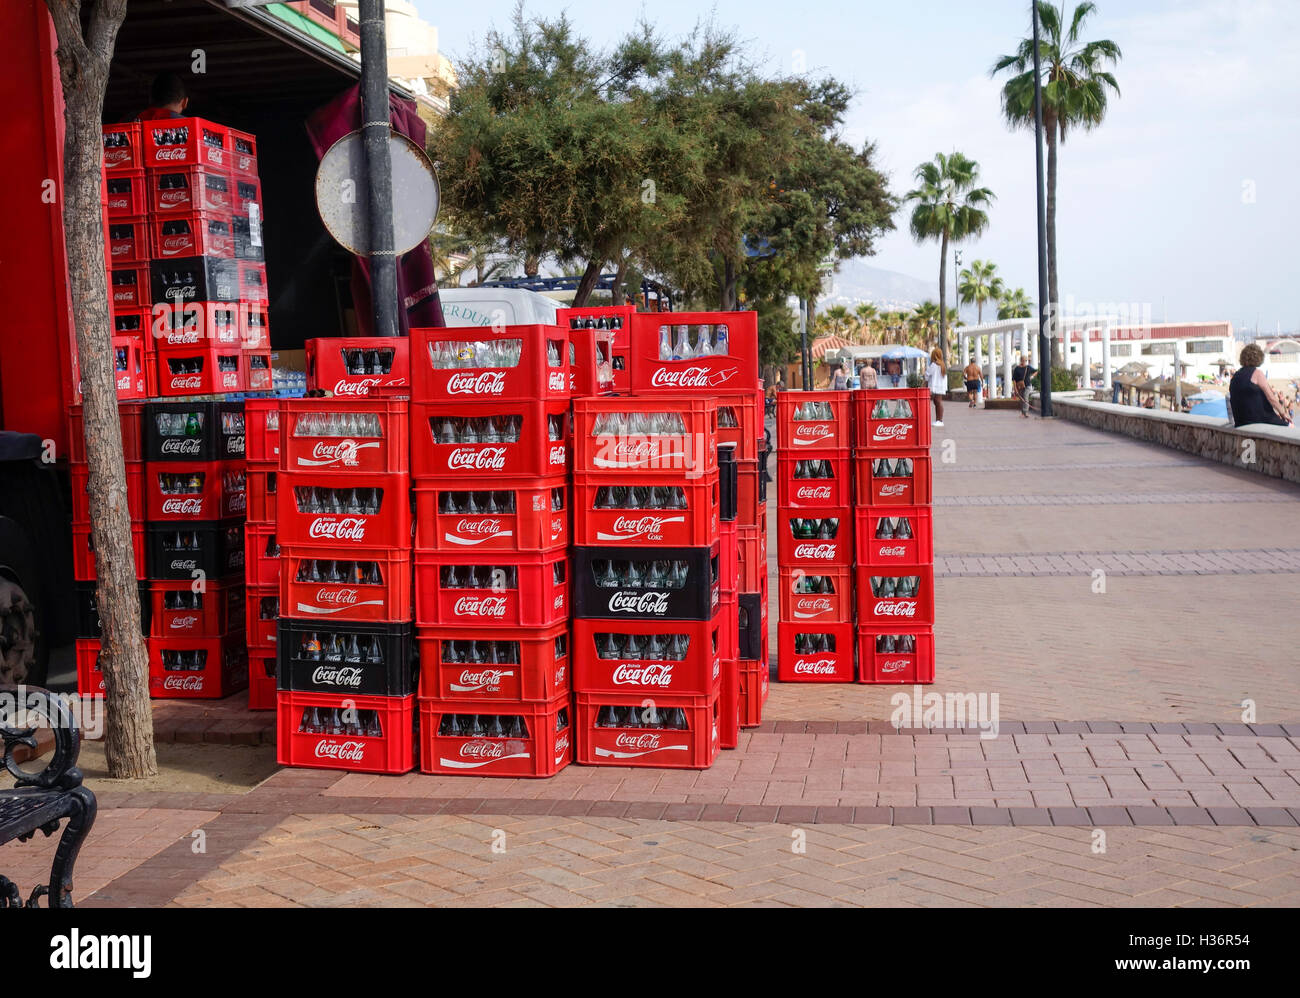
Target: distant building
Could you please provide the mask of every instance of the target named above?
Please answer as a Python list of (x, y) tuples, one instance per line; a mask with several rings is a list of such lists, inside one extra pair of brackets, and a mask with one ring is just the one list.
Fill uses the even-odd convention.
[[(1197, 322), (1193, 323), (1152, 323), (1110, 327), (1110, 360), (1112, 372), (1134, 361), (1150, 364), (1149, 373), (1154, 377), (1174, 374), (1173, 367), (1176, 349), (1184, 378), (1216, 375), (1225, 367), (1237, 368), (1241, 343), (1235, 340), (1231, 322)], [(1099, 366), (1102, 360), (1101, 344), (1103, 337), (1102, 328), (1091, 328), (1089, 332), (1089, 365)], [(1077, 331), (1071, 334), (1066, 367), (1073, 367), (1082, 363), (1082, 350), (1079, 335)]]

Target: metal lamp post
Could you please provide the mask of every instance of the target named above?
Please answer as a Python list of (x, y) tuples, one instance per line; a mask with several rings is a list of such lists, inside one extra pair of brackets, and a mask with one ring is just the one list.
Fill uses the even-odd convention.
[(1046, 224), (1043, 147), (1043, 121), (1039, 14), (1036, 0), (1031, 0), (1033, 48), (1037, 218), (1039, 331), (1040, 361), (1040, 415), (1044, 418), (1052, 417), (1052, 362), (1049, 326), (1052, 303), (1048, 302), (1048, 280), (1046, 250)]

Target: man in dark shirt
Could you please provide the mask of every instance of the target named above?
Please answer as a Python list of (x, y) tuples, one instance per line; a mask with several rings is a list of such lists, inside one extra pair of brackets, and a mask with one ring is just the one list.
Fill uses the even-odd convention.
[(175, 73), (165, 72), (157, 75), (152, 84), (150, 97), (152, 104), (136, 116), (135, 120), (149, 120), (184, 117), (189, 98), (183, 82)]
[(1027, 356), (1022, 353), (1019, 357), (1018, 362), (1012, 369), (1012, 378), (1015, 394), (1020, 400), (1022, 418), (1028, 418), (1029, 404), (1029, 382), (1033, 375), (1038, 370), (1030, 364)]

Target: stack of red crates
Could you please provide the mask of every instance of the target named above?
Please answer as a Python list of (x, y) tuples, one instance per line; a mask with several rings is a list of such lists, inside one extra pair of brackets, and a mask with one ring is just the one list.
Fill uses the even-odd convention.
[(276, 664), (276, 637), (279, 606), (280, 553), (276, 533), (280, 400), (275, 398), (251, 399), (244, 402), (247, 511), (245, 541), (246, 617), (249, 663), (249, 709), (254, 710), (275, 710), (277, 705)]
[(568, 327), (570, 340), (571, 388), (574, 397), (586, 397), (611, 393), (627, 393), (630, 389), (630, 371), (629, 354), (632, 315), (636, 313), (632, 305), (598, 307), (566, 308), (557, 310), (557, 323)]
[(150, 246), (145, 219), (145, 188), (141, 143), (141, 125), (136, 123), (104, 127), (103, 191), (102, 204), (105, 220), (105, 257), (110, 279), (110, 306), (114, 328), (112, 342), (118, 399), (145, 399), (157, 394), (153, 338), (149, 335), (151, 296), (148, 277)]
[(568, 331), (561, 326), (523, 326), (412, 329), (410, 339), (412, 466), (417, 522), (414, 554), (416, 639), (419, 649), (420, 768), (423, 772), (483, 776), (542, 777), (553, 775), (573, 760), (569, 627), (570, 587), (567, 548), (569, 540), (570, 355)]
[(874, 389), (854, 392), (855, 570), (859, 683), (933, 683), (935, 671), (933, 631), (934, 599), (930, 401), (926, 388), (909, 389)]
[(854, 678), (854, 606), (851, 593), (853, 517), (852, 440), (853, 411), (850, 391), (800, 391), (780, 393), (777, 402), (778, 577), (779, 581), (778, 678), (784, 682), (852, 682)]
[(398, 774), (412, 769), (415, 695), (410, 623), (412, 614), (411, 524), (408, 402), (402, 399), (333, 397), (282, 400), (278, 409), (279, 447), (274, 535), (279, 547), (279, 617), (276, 636), (278, 757), (281, 764)]

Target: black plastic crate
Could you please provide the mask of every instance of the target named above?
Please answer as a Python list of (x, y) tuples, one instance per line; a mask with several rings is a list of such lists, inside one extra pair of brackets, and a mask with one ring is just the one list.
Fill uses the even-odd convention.
[[(712, 620), (719, 603), (719, 549), (717, 544), (711, 547), (576, 547), (572, 549), (574, 617), (591, 619)], [(674, 578), (674, 572), (683, 572), (685, 577)]]
[(741, 593), (737, 595), (738, 641), (738, 658), (752, 661), (761, 659), (763, 650), (762, 615), (762, 593)]
[[(80, 581), (75, 583), (76, 627), (76, 637), (97, 639), (102, 636), (102, 626), (96, 603), (96, 581)], [(148, 635), (150, 630), (152, 604), (148, 582), (138, 582), (142, 635)]]
[(738, 465), (735, 458), (735, 444), (718, 446), (719, 488), (720, 506), (719, 515), (720, 521), (733, 521), (737, 520), (738, 502)]
[(234, 576), (242, 576), (244, 571), (244, 524), (242, 520), (198, 521), (191, 523), (152, 523), (147, 526), (147, 572), (149, 580), (166, 581), (189, 581), (196, 577), (194, 573), (201, 570), (208, 579), (219, 580)]
[(145, 456), (147, 461), (214, 461), (243, 459), (245, 451), (245, 430), (243, 402), (198, 401), (194, 402), (151, 402), (145, 406)]
[(152, 261), (150, 268), (152, 302), (171, 304), (182, 302), (239, 302), (239, 284), (236, 260), (206, 256), (194, 256)]
[(277, 688), (282, 691), (380, 696), (408, 696), (415, 692), (417, 661), (410, 623), (371, 623), (336, 621), (328, 624), (281, 617), (277, 625)]
[[(236, 214), (232, 219), (232, 227), (236, 260), (255, 261), (264, 261), (264, 250), (260, 230), (255, 241), (249, 216)], [(261, 226), (260, 219), (258, 225), (259, 231)]]

